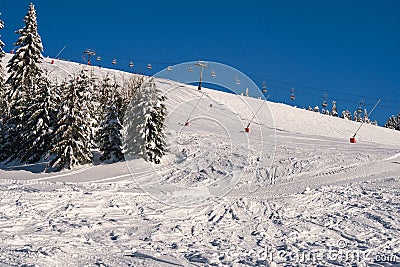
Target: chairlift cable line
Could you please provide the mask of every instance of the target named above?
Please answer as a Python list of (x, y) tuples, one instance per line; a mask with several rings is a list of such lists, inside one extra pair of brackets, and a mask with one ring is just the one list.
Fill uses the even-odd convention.
[[(346, 99), (338, 98), (335, 97), (334, 99), (337, 101), (348, 103), (356, 104), (359, 102)], [(281, 86), (275, 85), (270, 83), (268, 84), (270, 88), (278, 89), (283, 91), (287, 91), (288, 89)], [(297, 90), (298, 94), (301, 95), (312, 96), (318, 98), (322, 96)], [(398, 111), (399, 107), (399, 106), (380, 105), (381, 108), (389, 109)], [(338, 94), (354, 96), (361, 97), (361, 96), (339, 92), (333, 91), (325, 90), (325, 92), (333, 92)], [(381, 99), (381, 102), (399, 102), (400, 100)], [(140, 62), (148, 62), (150, 61), (141, 60), (137, 60)], [(376, 99), (376, 98), (365, 96), (365, 98)], [(303, 88), (308, 88), (310, 87), (303, 86)], [(157, 63), (161, 64), (165, 63), (159, 62)], [(76, 62), (80, 61), (75, 59)], [(333, 99), (333, 97), (330, 97), (330, 99)], [(115, 58), (113, 57), (109, 56), (111, 57), (109, 58)], [(372, 105), (370, 104), (366, 103), (368, 104), (366, 105)], [(152, 63), (156, 63), (154, 62), (152, 61)], [(263, 79), (261, 80), (265, 80), (267, 79)], [(317, 90), (316, 87), (315, 90)]]
[[(283, 81), (280, 81), (272, 79), (264, 79), (257, 75), (252, 75), (250, 74), (249, 76), (254, 78), (258, 80), (269, 81), (273, 83), (284, 84), (292, 86), (304, 88), (322, 92), (345, 95), (355, 97), (363, 97), (360, 95), (348, 93), (332, 90), (323, 89), (315, 87), (304, 85), (299, 83)], [(163, 65), (174, 65), (178, 63), (148, 60), (142, 59), (135, 59), (135, 61), (140, 62)], [(388, 99), (381, 99), (382, 101), (387, 102), (394, 102), (399, 103), (400, 99), (394, 99), (396, 100)], [(97, 54), (102, 56), (104, 57), (113, 58), (112, 56), (98, 52)], [(128, 62), (132, 60), (127, 58), (122, 57), (118, 57), (118, 59)], [(368, 96), (364, 96), (364, 98), (369, 99), (376, 99), (376, 97)]]
[[(273, 83), (284, 84), (297, 87), (300, 87), (317, 91), (331, 93), (346, 95), (356, 97), (362, 97), (362, 95), (353, 94), (349, 93), (341, 92), (332, 90), (328, 90), (310, 86), (303, 85), (298, 83), (288, 82), (275, 80), (269, 79), (265, 79), (255, 75), (248, 75), (258, 80), (260, 80), (269, 81)], [(388, 102), (400, 102), (400, 99), (393, 100), (385, 99), (381, 99)], [(376, 99), (376, 97), (368, 96), (364, 96), (364, 98), (371, 99)]]
[[(331, 93), (331, 95), (337, 94), (350, 96), (355, 97), (363, 97), (360, 95), (354, 94), (336, 91), (332, 90), (328, 90), (296, 83), (292, 82), (281, 81), (270, 79), (261, 79), (260, 77), (253, 75), (248, 75), (257, 79), (257, 80), (270, 81), (274, 83), (285, 84), (289, 85), (322, 92)], [(152, 61), (141, 59), (136, 59), (137, 62), (142, 62), (165, 65), (167, 66), (175, 63), (168, 62)], [(312, 96), (317, 97), (321, 97), (320, 95), (316, 95), (302, 91), (297, 90), (298, 94)], [(400, 100), (396, 99), (381, 99), (382, 102), (399, 103)], [(354, 101), (337, 98), (334, 100), (350, 103), (357, 103)], [(386, 105), (380, 105), (381, 108), (394, 109), (398, 109), (399, 107), (390, 106)], [(284, 90), (288, 89), (280, 86), (276, 85), (269, 84), (270, 87)], [(368, 96), (363, 95), (365, 99), (377, 99), (376, 97)], [(107, 57), (111, 58), (113, 57), (102, 53), (97, 54)], [(117, 57), (125, 61), (131, 61), (131, 59)]]
[[(317, 91), (333, 94), (337, 94), (350, 96), (355, 97), (362, 97), (362, 95), (360, 95), (348, 93), (332, 90), (323, 89), (292, 82), (274, 80), (272, 79), (265, 79), (255, 75), (248, 75), (258, 80), (269, 81), (274, 83), (291, 85), (292, 86), (299, 87), (312, 90)], [(135, 61), (148, 63), (159, 65), (165, 65), (165, 66), (177, 64), (178, 63), (169, 62), (165, 62), (149, 60), (141, 59), (135, 59)], [(391, 102), (400, 103), (400, 99), (381, 99), (382, 101), (387, 102)], [(120, 59), (129, 62), (131, 59), (126, 58), (122, 57), (117, 57)], [(376, 97), (368, 96), (364, 96), (364, 98), (369, 99), (377, 99)], [(99, 54), (106, 57), (112, 58), (113, 57), (102, 53), (97, 53)], [(389, 107), (392, 108), (396, 108), (394, 107)], [(300, 94), (304, 94), (306, 93), (302, 93)]]
[[(334, 98), (335, 100), (348, 103), (357, 104), (359, 103), (359, 101), (355, 101), (339, 98)], [(314, 96), (312, 97), (320, 98), (320, 95), (318, 95), (301, 91), (299, 92), (297, 89), (298, 94), (301, 95)], [(270, 88), (273, 88), (278, 89), (283, 91), (287, 91), (288, 89), (286, 88), (274, 85), (269, 85)], [(399, 107), (383, 105), (380, 105), (381, 108), (394, 109), (398, 109)], [(382, 102), (389, 102), (390, 100), (381, 99)], [(367, 103), (365, 104), (368, 106), (372, 105), (373, 104)], [(330, 97), (331, 99), (333, 98), (331, 97)]]

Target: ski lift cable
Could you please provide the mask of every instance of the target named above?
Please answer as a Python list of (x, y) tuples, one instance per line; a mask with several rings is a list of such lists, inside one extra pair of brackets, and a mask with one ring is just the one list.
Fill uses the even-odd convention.
[(262, 107), (267, 101), (270, 95), (269, 94), (266, 98), (255, 113), (254, 114), (250, 121), (249, 122), (246, 128), (249, 128), (250, 125), (253, 120), (261, 109)]
[[(365, 122), (365, 120), (363, 120), (363, 121), (356, 131), (353, 136), (353, 138), (355, 138), (358, 132), (361, 128)], [(380, 103), (381, 99), (379, 99), (376, 103), (375, 105), (369, 114), (369, 116), (370, 116), (378, 105)]]
[[(281, 81), (270, 79), (261, 79), (260, 77), (253, 75), (249, 75), (255, 78), (262, 81), (269, 81), (274, 83), (283, 84), (304, 88), (327, 93), (345, 95), (355, 97), (363, 97), (363, 96), (355, 94), (341, 92), (332, 90), (328, 90), (296, 83), (293, 82)], [(177, 63), (156, 61), (140, 59), (135, 59), (135, 61), (156, 64), (166, 65), (166, 66), (175, 64)], [(396, 99), (395, 100), (391, 99), (382, 99), (381, 97), (381, 101), (387, 103), (399, 103), (400, 101)], [(299, 95), (307, 95), (316, 97), (320, 97), (320, 96), (305, 92), (296, 90)], [(281, 89), (286, 91), (287, 89), (280, 86), (275, 85), (268, 83), (269, 87)], [(388, 105), (380, 105), (381, 108), (392, 109), (396, 109), (400, 108)], [(354, 103), (356, 102), (346, 99), (335, 98), (335, 100), (350, 103)], [(132, 59), (118, 57), (118, 61), (119, 60), (130, 62)], [(106, 54), (100, 53), (96, 53), (104, 57), (115, 58)], [(363, 95), (365, 99), (377, 99), (376, 97), (368, 96)]]
[[(306, 95), (320, 98), (320, 95), (318, 95), (297, 90), (297, 92), (301, 95)], [(354, 103), (358, 104), (360, 102), (358, 101), (352, 101), (347, 99), (337, 98), (335, 96), (335, 100), (339, 100), (341, 101), (350, 103)], [(273, 88), (280, 89), (286, 91), (289, 89), (287, 88), (286, 88), (278, 86), (271, 84), (270, 87)], [(395, 102), (395, 101), (383, 99), (381, 99), (382, 101), (387, 102)], [(388, 106), (382, 106), (382, 104), (380, 107), (392, 108), (396, 108), (398, 107)], [(374, 99), (378, 99), (375, 97), (376, 98), (369, 97), (368, 98)], [(372, 105), (374, 104), (370, 104), (366, 103), (366, 105)], [(333, 98), (331, 97), (330, 97), (331, 99)], [(364, 97), (366, 98), (368, 97)]]
[[(272, 79), (268, 79), (260, 78), (259, 76), (255, 75), (250, 75), (250, 76), (262, 81), (268, 81), (273, 83), (284, 84), (292, 86), (304, 88), (322, 92), (337, 94), (350, 96), (355, 97), (363, 97), (360, 95), (354, 94), (336, 91), (334, 90), (328, 90), (310, 86), (304, 85), (299, 83), (284, 81), (280, 81)], [(178, 63), (170, 62), (166, 62), (149, 60), (141, 59), (135, 59), (135, 61), (143, 63), (148, 63), (152, 64), (169, 66), (170, 65), (174, 65)], [(384, 102), (389, 102), (400, 103), (400, 99), (380, 99)], [(115, 57), (99, 52), (96, 53), (102, 57), (113, 58)], [(122, 57), (118, 57), (118, 61), (119, 60), (130, 62), (132, 60), (130, 57), (130, 59)], [(364, 98), (368, 99), (372, 99), (374, 100), (378, 98), (371, 96), (364, 96)], [(393, 108), (395, 107), (390, 107)]]
[(188, 117), (186, 121), (186, 123), (189, 122), (190, 118), (194, 112), (200, 102), (200, 101), (204, 95), (205, 93), (205, 91), (203, 91), (199, 99), (191, 112)]
[[(355, 97), (363, 97), (367, 99), (372, 99), (374, 100), (378, 98), (369, 96), (363, 96), (355, 94), (341, 92), (333, 90), (328, 90), (315, 87), (309, 86), (303, 84), (292, 82), (273, 80), (275, 79), (263, 79), (258, 76), (254, 75), (250, 75), (250, 76), (262, 81), (270, 81), (274, 83), (283, 84), (299, 87), (306, 89), (328, 93), (335, 94), (345, 95)], [(135, 62), (144, 63), (148, 63), (158, 65), (163, 65), (167, 66), (177, 64), (172, 62), (166, 62), (149, 60), (141, 59), (135, 59)], [(380, 99), (384, 102), (389, 102), (400, 103), (400, 99)], [(118, 60), (120, 60), (129, 62), (133, 59), (131, 58), (118, 57)], [(115, 57), (109, 55), (98, 52), (97, 54), (104, 57), (113, 58)], [(394, 109), (399, 107), (385, 106), (379, 106), (385, 108), (389, 108)], [(315, 95), (304, 93), (306, 92), (300, 92), (300, 94), (306, 94), (311, 96), (315, 96)], [(347, 99), (346, 102), (353, 103)], [(270, 88), (273, 85), (269, 84)], [(278, 87), (277, 85), (273, 87)], [(343, 101), (343, 99), (340, 100)]]
[[(287, 88), (270, 83), (268, 83), (269, 88), (282, 90), (283, 91), (287, 92), (288, 88)], [(303, 91), (299, 91), (297, 88), (297, 94), (302, 95), (312, 96), (313, 97), (319, 98), (322, 96), (314, 94), (305, 92)], [(354, 101), (347, 99), (339, 98), (335, 98), (336, 101), (340, 101), (342, 102), (354, 104), (358, 104), (358, 101)], [(399, 106), (384, 105), (380, 105), (380, 108), (395, 110), (397, 111), (399, 108)], [(384, 103), (394, 102), (398, 102), (397, 100), (393, 100), (381, 99), (381, 102)], [(76, 58), (72, 57), (68, 59), (65, 60), (78, 62), (81, 61)], [(101, 53), (97, 55), (100, 55), (111, 58), (115, 58), (116, 57), (110, 56), (108, 56)], [(148, 61), (142, 60), (138, 60), (138, 61), (145, 62), (150, 62)], [(346, 93), (336, 92), (339, 94), (344, 94)], [(130, 62), (132, 60), (130, 59), (125, 59)], [(367, 103), (368, 107), (369, 106), (373, 104)], [(161, 62), (157, 63), (163, 64), (165, 64)], [(264, 81), (267, 79), (260, 79)], [(327, 92), (327, 89), (323, 91)], [(307, 87), (302, 87), (305, 88), (309, 88)], [(359, 97), (363, 97), (361, 96), (356, 96)], [(367, 98), (371, 98), (369, 97), (364, 97)], [(332, 100), (332, 97), (328, 97), (331, 98)], [(350, 95), (352, 94), (347, 94)], [(377, 98), (372, 98), (375, 99)]]
[[(165, 62), (150, 60), (140, 59), (134, 58), (135, 63), (136, 62), (147, 63), (155, 64), (166, 65), (174, 65), (178, 63), (169, 62)], [(105, 58), (114, 58), (116, 57), (106, 54), (105, 54), (101, 52), (97, 51), (97, 54)], [(132, 58), (118, 57), (119, 62), (120, 61), (124, 61), (128, 62), (132, 60)]]
[[(289, 85), (292, 86), (300, 87), (313, 90), (339, 94), (357, 97), (363, 97), (360, 95), (354, 94), (341, 92), (332, 90), (328, 90), (310, 86), (308, 86), (297, 83), (282, 81), (275, 80), (269, 79), (264, 79), (260, 77), (255, 75), (250, 75), (253, 77), (258, 80), (265, 80), (276, 83)], [(399, 100), (386, 100), (384, 101), (393, 102), (400, 102), (400, 98)], [(372, 99), (376, 99), (376, 97), (368, 96), (364, 96), (365, 98)]]
[[(346, 99), (339, 98), (335, 98), (336, 101), (339, 101), (354, 104), (359, 104), (359, 101), (354, 101)], [(299, 95), (303, 95), (312, 96), (318, 98), (320, 98), (320, 95), (318, 95), (301, 91), (297, 90), (297, 92)], [(281, 90), (286, 92), (289, 89), (287, 88), (286, 88), (274, 85), (269, 85), (270, 88), (273, 88)], [(384, 105), (380, 105), (381, 108), (394, 109), (398, 109), (399, 107)], [(369, 103), (365, 103), (365, 105), (370, 106), (374, 104)], [(382, 102), (386, 102), (388, 100), (381, 99)]]
[[(354, 94), (336, 91), (332, 90), (328, 90), (314, 87), (304, 85), (296, 83), (280, 81), (268, 79), (263, 79), (260, 77), (250, 75), (256, 79), (262, 81), (260, 80), (268, 81), (273, 83), (284, 84), (292, 86), (299, 87), (307, 89), (311, 89), (311, 90), (323, 92), (337, 94), (345, 95), (359, 98), (363, 97), (367, 99), (377, 99), (376, 97), (370, 96), (365, 96)], [(382, 101), (389, 102), (393, 102), (400, 103), (400, 99), (394, 99), (396, 100), (390, 99), (382, 99)]]

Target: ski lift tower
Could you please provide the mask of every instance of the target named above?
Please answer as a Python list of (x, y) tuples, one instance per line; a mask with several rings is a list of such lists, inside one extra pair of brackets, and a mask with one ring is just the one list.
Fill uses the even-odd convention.
[(203, 69), (209, 66), (208, 65), (206, 62), (202, 61), (197, 61), (199, 62), (193, 65), (201, 67), (200, 68), (200, 77), (199, 81), (198, 90), (201, 90), (202, 81)]
[(90, 58), (90, 56), (94, 56), (96, 55), (94, 50), (90, 49), (86, 49), (83, 53), (84, 55), (88, 55), (88, 58), (87, 65), (91, 65)]

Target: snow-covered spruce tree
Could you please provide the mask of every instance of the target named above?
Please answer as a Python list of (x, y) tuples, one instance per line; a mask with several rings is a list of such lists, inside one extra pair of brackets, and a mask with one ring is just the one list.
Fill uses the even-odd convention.
[[(113, 102), (112, 104), (116, 105), (118, 113), (119, 115), (119, 108), (117, 104), (116, 104), (118, 97), (122, 94), (119, 92), (120, 86), (116, 81), (114, 76), (114, 80), (112, 80), (108, 75), (104, 76), (100, 83), (98, 92), (100, 92), (100, 94), (98, 98), (99, 107), (98, 114), (99, 112), (100, 123), (102, 120), (103, 122), (105, 117), (108, 112), (108, 108), (110, 107), (110, 100), (114, 101)], [(121, 118), (120, 121), (122, 121)]]
[(43, 49), (41, 38), (38, 32), (36, 12), (33, 4), (30, 4), (29, 10), (23, 21), (26, 25), (21, 29), (15, 32), (20, 35), (20, 36), (15, 44), (18, 48), (14, 55), (7, 65), (10, 76), (7, 80), (7, 84), (11, 85), (12, 92), (9, 94), (11, 97), (19, 94), (25, 95), (32, 93), (33, 85), (40, 79), (43, 72), (40, 65), (43, 59), (42, 53)]
[(400, 132), (400, 114), (399, 114), (396, 116), (392, 115), (388, 120), (386, 124), (385, 125), (386, 128), (394, 129), (395, 130), (399, 130)]
[(86, 113), (88, 111), (88, 117), (89, 121), (88, 121), (91, 131), (90, 135), (90, 139), (91, 143), (90, 148), (96, 147), (95, 136), (99, 126), (99, 123), (102, 119), (101, 115), (102, 113), (98, 110), (102, 108), (99, 102), (99, 96), (98, 94), (99, 90), (99, 86), (95, 82), (95, 78), (92, 73), (90, 78), (88, 74), (88, 69), (82, 69), (78, 77), (76, 85), (78, 87), (78, 91), (82, 92), (83, 100), (85, 104), (84, 108)]
[(354, 111), (353, 115), (353, 119), (354, 121), (358, 121), (359, 120), (358, 115), (357, 109), (356, 111)]
[(362, 111), (361, 109), (358, 109), (354, 111), (354, 115), (353, 117), (354, 121), (361, 122), (363, 122)]
[(341, 118), (349, 120), (352, 120), (352, 118), (351, 114), (349, 110), (344, 110), (346, 111), (342, 111), (342, 113)]
[(56, 86), (51, 84), (47, 78), (44, 77), (39, 80), (35, 86), (35, 92), (36, 92), (28, 103), (27, 113), (28, 117), (26, 124), (25, 130), (22, 134), (21, 148), (18, 154), (18, 158), (23, 162), (34, 163), (47, 156), (51, 148), (51, 142), (56, 120), (57, 105), (59, 104), (60, 98), (57, 93)]
[[(1, 96), (2, 97), (3, 88), (4, 76), (2, 64), (2, 61), (5, 54), (3, 50), (4, 44), (0, 37), (0, 98)], [(4, 23), (0, 18), (0, 29), (1, 31), (4, 27)], [(0, 105), (2, 104), (2, 98), (1, 98), (0, 103)], [(1, 34), (0, 36), (1, 38)]]
[(364, 109), (364, 113), (363, 118), (364, 123), (370, 124), (371, 123), (371, 119), (370, 121), (368, 114), (367, 109)]
[(114, 105), (115, 105), (118, 112), (119, 119), (121, 123), (125, 120), (124, 119), (125, 113), (129, 104), (129, 100), (121, 93), (117, 93), (114, 97)]
[(67, 168), (69, 169), (82, 164), (90, 163), (92, 159), (91, 146), (91, 142), (92, 134), (90, 112), (88, 110), (85, 93), (79, 78), (73, 78), (60, 89), (63, 91), (64, 98), (61, 104), (57, 115), (56, 128), (53, 138), (53, 142), (54, 144), (51, 150), (53, 160), (49, 163), (49, 167), (53, 168), (57, 171)]
[(103, 120), (106, 114), (108, 105), (112, 95), (112, 85), (111, 80), (107, 74), (101, 81), (100, 85), (99, 92), (101, 92), (98, 99), (100, 106), (99, 113), (99, 117)]
[(16, 52), (7, 65), (9, 76), (6, 82), (5, 89), (4, 98), (7, 103), (6, 114), (4, 119), (3, 140), (1, 149), (3, 153), (1, 160), (8, 158), (8, 161), (14, 160), (22, 149), (21, 145), (23, 141), (23, 135), (27, 130), (27, 122), (30, 116), (28, 113), (28, 108), (31, 96), (35, 95), (36, 84), (42, 79), (43, 73), (40, 64), (43, 58), (42, 54), (43, 48), (41, 38), (38, 33), (37, 24), (36, 12), (33, 4), (31, 4), (27, 14), (24, 19), (25, 26), (16, 32), (20, 36), (14, 46), (18, 47)]
[(332, 110), (331, 115), (335, 117), (338, 117), (337, 107), (336, 105), (336, 101), (332, 101)]
[(107, 113), (104, 120), (101, 124), (98, 133), (98, 139), (100, 151), (102, 152), (102, 157), (101, 155), (100, 160), (110, 162), (116, 162), (124, 160), (124, 156), (122, 148), (122, 135), (121, 131), (123, 127), (119, 121), (117, 108), (113, 104), (109, 104), (107, 108)]
[(129, 104), (136, 91), (140, 89), (144, 83), (146, 81), (144, 76), (134, 75), (129, 78), (129, 79), (125, 80), (120, 89), (121, 90), (115, 90), (115, 96), (114, 94), (115, 100), (115, 104), (118, 110), (119, 116), (120, 121), (123, 122), (126, 111)]
[(129, 81), (120, 86), (114, 76), (114, 81), (112, 85), (112, 92), (111, 90), (110, 97), (115, 100), (114, 101), (114, 105), (116, 106), (120, 122), (123, 122), (126, 110), (129, 103), (132, 98), (130, 95), (132, 95), (131, 92), (132, 88), (130, 87), (136, 85)]
[(150, 81), (146, 83), (138, 90), (136, 92), (130, 104), (129, 104), (124, 122), (125, 134), (124, 132), (125, 140), (125, 152), (129, 157), (136, 158), (143, 158), (147, 161), (150, 161), (159, 164), (163, 155), (166, 153), (166, 144), (164, 130), (164, 124), (166, 115), (165, 98), (156, 86), (153, 78)]
[[(2, 145), (4, 141), (4, 127), (3, 123), (5, 114), (6, 104), (5, 106), (4, 95), (4, 73), (2, 65), (2, 61), (5, 54), (3, 50), (4, 44), (0, 37), (0, 150), (2, 147)], [(1, 31), (4, 27), (4, 23), (0, 18), (0, 29)], [(2, 152), (0, 152), (0, 160), (2, 157)]]

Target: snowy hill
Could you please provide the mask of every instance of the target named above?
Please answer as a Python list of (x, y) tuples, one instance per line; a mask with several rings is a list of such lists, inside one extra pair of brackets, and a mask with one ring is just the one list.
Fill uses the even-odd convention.
[[(160, 79), (156, 82), (168, 99), (167, 133), (170, 149), (162, 164), (155, 166), (138, 159), (114, 164), (88, 165), (76, 170), (50, 174), (40, 173), (41, 166), (3, 166), (0, 170), (0, 239), (0, 261), (1, 265), (78, 266), (252, 266), (339, 266), (352, 265), (395, 266), (400, 263), (400, 203), (399, 199), (400, 179), (400, 132), (365, 124), (357, 135), (358, 144), (350, 144), (349, 139), (358, 127), (358, 123), (276, 103), (269, 102), (261, 107), (247, 134), (244, 129), (256, 110), (263, 104), (262, 100), (229, 94), (209, 89), (198, 91), (197, 87)], [(77, 73), (84, 67), (99, 77), (108, 74), (123, 82), (133, 74), (58, 60), (46, 59), (42, 65), (60, 80)], [(189, 118), (189, 126), (184, 125)]]

